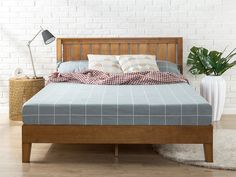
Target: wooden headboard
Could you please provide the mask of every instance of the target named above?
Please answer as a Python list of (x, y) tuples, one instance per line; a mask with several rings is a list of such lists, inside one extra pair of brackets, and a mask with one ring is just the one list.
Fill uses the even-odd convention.
[(182, 38), (180, 37), (173, 37), (169, 38), (57, 38), (57, 62), (71, 61), (82, 60), (87, 60), (87, 54), (109, 54), (113, 55), (128, 54), (149, 54), (156, 55), (157, 59), (169, 61), (178, 64), (182, 74), (182, 67), (183, 61), (182, 57), (183, 53)]

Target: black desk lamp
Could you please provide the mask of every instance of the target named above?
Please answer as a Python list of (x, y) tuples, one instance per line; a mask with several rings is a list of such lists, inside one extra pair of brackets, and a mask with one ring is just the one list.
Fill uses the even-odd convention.
[(48, 30), (44, 30), (41, 26), (41, 28), (35, 36), (30, 40), (30, 42), (29, 40), (27, 45), (29, 49), (31, 62), (34, 74), (34, 77), (33, 78), (37, 79), (36, 71), (35, 70), (33, 58), (31, 50), (31, 46), (30, 45), (38, 35), (42, 32), (42, 35), (45, 45), (52, 43), (55, 39), (55, 38)]

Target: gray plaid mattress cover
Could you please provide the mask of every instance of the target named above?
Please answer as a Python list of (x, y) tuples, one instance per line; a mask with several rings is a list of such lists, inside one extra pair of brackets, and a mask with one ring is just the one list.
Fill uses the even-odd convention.
[(71, 125), (69, 124), (90, 125), (207, 125), (211, 124), (212, 116), (212, 108), (191, 86), (185, 83), (161, 85), (90, 85), (70, 83), (52, 83), (48, 85), (34, 96), (23, 105), (23, 120), (24, 124), (42, 124), (46, 125), (50, 124)]

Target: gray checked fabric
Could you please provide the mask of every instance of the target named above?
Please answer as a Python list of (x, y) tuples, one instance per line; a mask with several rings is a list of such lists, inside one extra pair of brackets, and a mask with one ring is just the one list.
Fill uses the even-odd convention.
[(157, 64), (160, 71), (163, 72), (169, 72), (177, 74), (180, 74), (180, 71), (177, 64), (167, 61), (159, 60), (157, 60)]
[(74, 61), (62, 62), (58, 64), (57, 68), (58, 72), (62, 73), (66, 73), (77, 72), (82, 71), (88, 69), (88, 61), (86, 60), (82, 60), (80, 61)]
[(51, 83), (24, 104), (23, 109), (23, 120), (24, 124), (59, 124), (66, 125), (70, 124), (89, 125), (207, 125), (211, 124), (212, 116), (212, 110), (210, 105), (189, 85), (185, 83), (178, 84), (156, 85), (92, 85), (69, 83)]

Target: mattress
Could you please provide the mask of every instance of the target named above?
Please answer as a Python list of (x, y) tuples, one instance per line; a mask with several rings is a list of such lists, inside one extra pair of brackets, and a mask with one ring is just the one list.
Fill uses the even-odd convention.
[(41, 124), (46, 125), (50, 124), (69, 125), (71, 124), (76, 125), (207, 125), (211, 124), (212, 118), (212, 108), (191, 86), (185, 83), (161, 85), (91, 85), (72, 83), (52, 83), (48, 85), (34, 96), (23, 105), (23, 120), (24, 124)]

